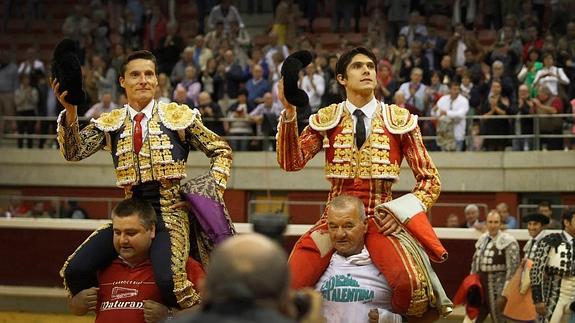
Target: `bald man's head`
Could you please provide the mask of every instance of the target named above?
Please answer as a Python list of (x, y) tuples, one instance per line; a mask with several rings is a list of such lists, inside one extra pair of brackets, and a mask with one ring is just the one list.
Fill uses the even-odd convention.
[(209, 303), (223, 303), (240, 300), (252, 301), (283, 301), (287, 295), (289, 280), (286, 253), (274, 242), (260, 234), (248, 234), (234, 237), (225, 241), (213, 252), (207, 273), (205, 284), (205, 295)]
[(211, 95), (207, 92), (205, 91), (203, 91), (199, 93), (198, 98), (198, 104), (201, 106), (205, 106), (209, 105), (212, 101), (211, 99)]

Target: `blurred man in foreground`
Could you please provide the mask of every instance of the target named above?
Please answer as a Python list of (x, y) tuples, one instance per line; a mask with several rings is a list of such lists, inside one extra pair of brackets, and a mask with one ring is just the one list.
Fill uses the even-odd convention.
[(289, 285), (290, 277), (287, 264), (287, 256), (277, 243), (259, 234), (247, 234), (228, 239), (221, 243), (213, 252), (203, 289), (204, 300), (200, 311), (180, 316), (174, 323), (220, 322), (249, 323), (260, 322), (289, 323), (297, 322), (312, 323), (324, 322), (320, 313), (321, 303), (321, 297), (311, 290), (303, 291), (300, 295), (307, 310), (300, 311), (296, 309), (294, 297), (290, 292)]

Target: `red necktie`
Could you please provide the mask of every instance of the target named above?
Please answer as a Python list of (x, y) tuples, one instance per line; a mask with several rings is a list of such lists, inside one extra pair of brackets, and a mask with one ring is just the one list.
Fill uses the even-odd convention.
[(134, 150), (136, 154), (138, 154), (142, 146), (142, 139), (143, 137), (142, 132), (141, 121), (145, 116), (145, 114), (140, 112), (134, 117), (135, 124), (134, 131)]

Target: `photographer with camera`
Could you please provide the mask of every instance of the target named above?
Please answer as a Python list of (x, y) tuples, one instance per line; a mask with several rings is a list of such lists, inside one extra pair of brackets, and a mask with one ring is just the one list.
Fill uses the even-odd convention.
[(229, 121), (225, 121), (224, 125), (227, 135), (235, 138), (229, 140), (232, 151), (248, 151), (250, 142), (248, 138), (240, 138), (243, 137), (247, 137), (253, 135), (253, 131), (251, 122), (248, 113), (253, 110), (253, 106), (248, 101), (248, 92), (244, 89), (239, 89), (237, 97), (237, 102), (233, 104), (229, 107), (227, 117)]
[[(183, 315), (173, 322), (181, 323), (218, 322), (251, 323), (256, 322), (293, 323), (295, 322), (314, 323), (325, 322), (321, 316), (321, 296), (312, 290), (303, 290), (294, 295), (289, 288), (289, 273), (286, 254), (277, 243), (260, 234), (246, 234), (227, 239), (216, 248), (212, 255), (203, 289), (204, 297), (201, 310)], [(298, 307), (298, 303), (306, 305)]]
[(271, 150), (275, 150), (275, 139), (271, 143), (269, 137), (273, 137), (277, 132), (277, 125), (281, 111), (281, 107), (274, 104), (271, 92), (266, 92), (263, 96), (263, 102), (257, 106), (254, 110), (249, 113), (250, 120), (256, 124), (257, 135), (266, 137), (263, 141), (262, 147), (264, 151)]
[(463, 24), (459, 23), (454, 26), (454, 27), (452, 36), (448, 39), (446, 44), (444, 48), (444, 53), (449, 55), (452, 57), (452, 61), (455, 67), (465, 66), (465, 58), (464, 54), (465, 50), (470, 50), (474, 53), (478, 53), (479, 57), (483, 51), (482, 46), (476, 38), (473, 33), (466, 30)]
[(219, 119), (224, 117), (221, 107), (217, 103), (213, 102), (210, 94), (205, 91), (201, 91), (198, 96), (198, 104), (197, 108), (200, 112), (202, 119), (206, 119), (204, 125), (209, 129), (220, 136), (224, 136), (225, 134), (223, 122)]
[[(530, 90), (528, 85), (523, 84), (518, 87), (518, 110), (519, 114), (523, 115), (527, 115), (531, 114), (534, 110), (534, 104), (533, 100), (530, 95)], [(522, 135), (529, 135), (533, 134), (533, 119), (529, 118), (521, 118), (519, 124), (521, 129), (516, 129), (516, 133), (520, 133)], [(514, 139), (514, 150), (521, 150), (528, 151), (533, 150), (533, 138), (520, 138), (518, 139)], [(515, 124), (518, 125), (517, 121)]]

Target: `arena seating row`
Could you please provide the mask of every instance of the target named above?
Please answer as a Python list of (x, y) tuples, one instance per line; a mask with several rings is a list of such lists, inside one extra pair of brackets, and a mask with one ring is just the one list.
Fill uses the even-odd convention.
[[(56, 43), (62, 38), (61, 27), (65, 19), (71, 12), (76, 1), (70, 0), (45, 0), (44, 5), (45, 19), (28, 21), (21, 17), (16, 17), (9, 20), (6, 32), (0, 35), (0, 48), (13, 50), (17, 59), (24, 57), (25, 51), (32, 46), (37, 50), (39, 58), (49, 61), (53, 49)], [(328, 11), (328, 16), (316, 18), (313, 23), (313, 33), (309, 33), (307, 18), (299, 18), (298, 27), (313, 43), (320, 42), (325, 50), (333, 50), (339, 48), (344, 40), (348, 43), (356, 45), (362, 43), (367, 32), (369, 21), (368, 17), (362, 17), (359, 25), (361, 33), (331, 33), (331, 18)], [(180, 22), (181, 32), (184, 39), (190, 40), (197, 32), (198, 28), (197, 15), (197, 9), (194, 4), (186, 0), (176, 0), (178, 21)], [(432, 15), (427, 20), (427, 24), (436, 28), (439, 35), (447, 39), (451, 34), (450, 26), (451, 18), (444, 15)], [(477, 38), (483, 46), (491, 46), (497, 40), (497, 33), (493, 30), (481, 30), (477, 32)], [(268, 36), (264, 34), (251, 35), (255, 46), (262, 46), (267, 44)], [(120, 36), (113, 34), (114, 29), (112, 24), (112, 42)], [(351, 25), (353, 29), (354, 23), (352, 18)], [(422, 20), (427, 18), (422, 16)], [(3, 6), (0, 11), (4, 10)]]
[[(30, 19), (26, 17), (26, 8), (24, 7), (19, 9), (24, 16), (11, 17), (6, 27), (6, 31), (0, 34), (0, 49), (14, 50), (14, 56), (17, 60), (21, 60), (25, 55), (26, 50), (31, 47), (36, 49), (40, 59), (48, 62), (51, 58), (53, 49), (62, 36), (61, 28), (66, 18), (74, 10), (74, 5), (78, 3), (76, 0), (45, 0), (43, 3), (44, 18), (39, 20)], [(178, 20), (182, 22), (182, 30), (184, 35), (197, 29), (197, 10), (194, 4), (187, 0), (176, 0)], [(0, 16), (4, 16), (4, 6), (0, 6)], [(112, 33), (116, 28), (111, 24)], [(15, 5), (18, 5), (18, 1), (15, 1)]]

